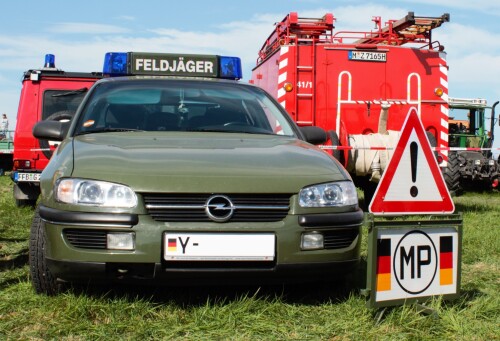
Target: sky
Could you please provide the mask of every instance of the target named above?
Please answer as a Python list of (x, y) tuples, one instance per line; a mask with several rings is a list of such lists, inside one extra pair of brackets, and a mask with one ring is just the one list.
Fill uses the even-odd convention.
[[(249, 81), (260, 48), (274, 28), (274, 23), (280, 21), (290, 12), (298, 12), (300, 17), (321, 17), (326, 13), (333, 13), (336, 19), (334, 31), (355, 30), (370, 31), (373, 27), (372, 16), (381, 16), (383, 21), (403, 18), (410, 10), (417, 16), (439, 16), (449, 12), (452, 20), (433, 31), (433, 40), (439, 40), (447, 52), (449, 93), (451, 97), (470, 98), (485, 97), (490, 105), (500, 99), (500, 1), (484, 0), (398, 0), (361, 1), (355, 0), (211, 0), (185, 0), (181, 1), (161, 0), (92, 0), (78, 1), (56, 0), (24, 0), (3, 2), (0, 17), (0, 113), (8, 114), (11, 130), (15, 125), (23, 71), (43, 67), (45, 53), (55, 54), (57, 68), (80, 72), (101, 71), (105, 52), (126, 52), (130, 51), (215, 54), (241, 57), (244, 71), (243, 81)], [(500, 147), (500, 128), (497, 124), (495, 134), (495, 147)]]

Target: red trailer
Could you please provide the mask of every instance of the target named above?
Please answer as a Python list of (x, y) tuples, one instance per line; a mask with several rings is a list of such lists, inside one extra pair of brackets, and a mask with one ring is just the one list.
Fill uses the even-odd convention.
[[(317, 125), (328, 131), (330, 142), (334, 147), (330, 149), (351, 173), (358, 185), (369, 192), (373, 191), (391, 151), (372, 150), (373, 147), (392, 147), (411, 107), (416, 108), (426, 130), (431, 144), (440, 147), (448, 147), (448, 68), (443, 45), (431, 39), (432, 30), (449, 21), (449, 13), (439, 17), (417, 17), (411, 12), (401, 20), (390, 20), (383, 26), (381, 17), (373, 17), (377, 29), (368, 32), (334, 31), (335, 17), (330, 12), (321, 18), (301, 18), (294, 11), (279, 22), (260, 50), (256, 66), (253, 70), (251, 82), (265, 89), (275, 97), (300, 126)], [(438, 158), (441, 162), (449, 187), (459, 180), (454, 174), (447, 174), (447, 151), (441, 151)]]

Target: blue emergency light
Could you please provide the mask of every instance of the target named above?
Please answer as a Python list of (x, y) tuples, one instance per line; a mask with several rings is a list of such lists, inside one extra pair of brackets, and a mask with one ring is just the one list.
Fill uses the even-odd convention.
[(45, 58), (44, 68), (55, 68), (55, 55), (51, 54), (47, 54), (46, 53)]
[(190, 77), (205, 77), (229, 79), (242, 79), (242, 73), (241, 60), (237, 57), (232, 57), (212, 55), (176, 54), (154, 53), (120, 52), (108, 52), (105, 56), (103, 71), (104, 75), (115, 76), (140, 75), (153, 75), (158, 76), (164, 75)]

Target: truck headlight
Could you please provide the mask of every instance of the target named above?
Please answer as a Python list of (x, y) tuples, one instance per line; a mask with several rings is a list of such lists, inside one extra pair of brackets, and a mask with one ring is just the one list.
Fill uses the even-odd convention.
[(299, 205), (302, 207), (328, 207), (337, 206), (358, 205), (358, 200), (357, 193), (354, 184), (349, 181), (338, 181), (340, 182), (335, 182), (315, 185), (306, 187), (301, 190), (299, 194)]
[(76, 179), (64, 178), (57, 181), (55, 187), (55, 198), (57, 201), (69, 204), (79, 204), (83, 205), (107, 207), (130, 208), (137, 206), (137, 195), (128, 187), (123, 185), (107, 182), (82, 179)]

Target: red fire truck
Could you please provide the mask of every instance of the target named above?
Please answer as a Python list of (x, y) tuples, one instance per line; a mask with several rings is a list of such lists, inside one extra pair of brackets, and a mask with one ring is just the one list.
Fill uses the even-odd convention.
[[(397, 136), (410, 109), (415, 107), (428, 134), (431, 145), (448, 148), (448, 87), (447, 76), (448, 68), (443, 45), (431, 39), (432, 30), (449, 21), (449, 13), (438, 17), (418, 17), (411, 12), (400, 20), (391, 20), (383, 24), (381, 17), (373, 17), (377, 29), (368, 32), (334, 31), (335, 17), (330, 12), (321, 18), (301, 18), (293, 11), (279, 23), (260, 49), (256, 66), (253, 70), (251, 82), (262, 87), (275, 96), (300, 126), (317, 125), (327, 130), (334, 155), (351, 173), (358, 186), (365, 190), (365, 196), (371, 196), (388, 160), (390, 151), (397, 141)], [(447, 174), (448, 151), (441, 151), (438, 156), (448, 186), (454, 186), (459, 183), (457, 174)], [(379, 150), (381, 146), (388, 150)]]
[(55, 56), (48, 53), (45, 57), (44, 68), (28, 70), (23, 74), (22, 83), (23, 83), (18, 110), (14, 139), (13, 170), (11, 177), (14, 183), (13, 193), (17, 206), (34, 205), (40, 193), (39, 184), (40, 174), (47, 164), (56, 146), (49, 141), (36, 139), (32, 133), (33, 126), (40, 120), (70, 120), (87, 91), (98, 79), (102, 78), (102, 73), (66, 72), (55, 67)]

